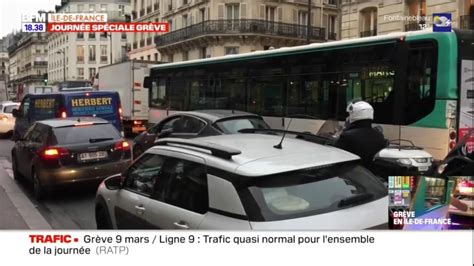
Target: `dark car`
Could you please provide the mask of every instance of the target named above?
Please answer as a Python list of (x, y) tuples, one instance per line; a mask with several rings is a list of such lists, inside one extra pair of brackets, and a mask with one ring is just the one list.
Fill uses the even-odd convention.
[(124, 140), (118, 130), (109, 122), (101, 118), (83, 117), (75, 118), (42, 120), (34, 123), (28, 130), (23, 138), (17, 141), (12, 150), (12, 166), (15, 179), (25, 177), (32, 181), (35, 197), (39, 199), (48, 191), (52, 190), (55, 186), (80, 183), (98, 183), (107, 176), (119, 173), (127, 167), (131, 160), (131, 151), (129, 143)]
[(183, 112), (171, 115), (138, 136), (134, 139), (133, 150), (134, 159), (141, 155), (144, 151), (153, 146), (154, 142), (159, 138), (169, 137), (190, 138), (205, 136), (232, 134), (238, 133), (239, 130), (247, 128), (257, 128), (266, 129), (270, 128), (261, 116), (254, 114), (241, 111), (227, 110), (199, 110), (201, 111)]

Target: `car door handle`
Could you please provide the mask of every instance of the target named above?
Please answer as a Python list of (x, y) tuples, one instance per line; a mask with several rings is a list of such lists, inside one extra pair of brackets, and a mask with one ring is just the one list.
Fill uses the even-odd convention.
[(183, 221), (179, 221), (181, 222), (175, 222), (173, 223), (176, 229), (189, 229), (189, 225), (185, 222)]
[(142, 205), (139, 205), (135, 206), (136, 213), (139, 215), (143, 215), (143, 214), (145, 211), (145, 207), (141, 206)]

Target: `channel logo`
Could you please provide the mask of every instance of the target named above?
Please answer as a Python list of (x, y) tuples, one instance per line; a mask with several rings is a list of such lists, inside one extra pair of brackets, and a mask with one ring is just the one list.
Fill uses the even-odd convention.
[(452, 17), (450, 13), (434, 13), (433, 16), (433, 31), (436, 32), (451, 32), (452, 28)]

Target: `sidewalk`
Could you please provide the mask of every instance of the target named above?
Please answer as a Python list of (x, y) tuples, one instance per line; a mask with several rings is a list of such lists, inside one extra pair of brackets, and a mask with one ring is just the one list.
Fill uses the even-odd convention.
[(0, 229), (51, 229), (51, 227), (39, 212), (34, 205), (23, 192), (15, 180), (13, 180), (11, 168), (11, 164), (4, 158), (0, 157)]

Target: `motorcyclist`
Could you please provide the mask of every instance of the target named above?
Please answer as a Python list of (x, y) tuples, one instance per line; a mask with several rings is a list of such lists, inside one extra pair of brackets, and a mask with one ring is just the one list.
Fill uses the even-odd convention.
[(361, 157), (363, 163), (367, 168), (371, 169), (371, 164), (376, 153), (378, 152), (387, 146), (388, 142), (379, 130), (372, 128), (372, 123), (374, 115), (374, 111), (372, 107), (369, 103), (362, 101), (358, 101), (349, 104), (346, 110), (349, 115), (347, 120), (348, 124), (340, 135), (335, 144), (335, 146), (355, 154)]

